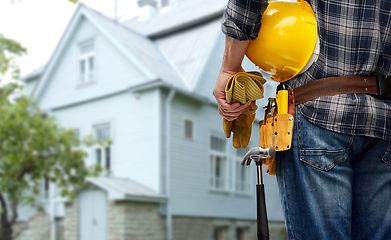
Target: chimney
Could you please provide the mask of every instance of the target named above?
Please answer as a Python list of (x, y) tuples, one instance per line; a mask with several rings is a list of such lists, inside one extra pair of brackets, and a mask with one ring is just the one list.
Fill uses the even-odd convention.
[(168, 0), (161, 0), (161, 3), (160, 4), (162, 8), (165, 7), (167, 7), (168, 6), (170, 1)]
[(137, 3), (140, 8), (141, 8), (147, 5), (152, 6), (156, 8), (157, 8), (158, 2), (157, 0), (138, 0)]
[(158, 5), (158, 1), (156, 0), (138, 0), (137, 3), (139, 7), (139, 14), (140, 20), (144, 20), (147, 19), (156, 13)]

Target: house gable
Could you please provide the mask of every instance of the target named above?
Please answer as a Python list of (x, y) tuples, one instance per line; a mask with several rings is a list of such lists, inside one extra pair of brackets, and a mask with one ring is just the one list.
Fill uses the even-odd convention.
[[(182, 85), (176, 76), (169, 76), (172, 72), (162, 56), (158, 57), (157, 49), (150, 40), (130, 31), (80, 3), (72, 19), (44, 71), (39, 82), (33, 92), (34, 97), (43, 108), (50, 108), (85, 100), (89, 98), (107, 93), (125, 89), (132, 86), (163, 78), (168, 79), (179, 87)], [(89, 41), (94, 41), (94, 52), (97, 62), (94, 62), (94, 75), (97, 80), (90, 83), (96, 86), (78, 86), (76, 82), (80, 79), (79, 50), (79, 45)], [(161, 69), (165, 69), (167, 74), (162, 74), (150, 65), (162, 65)], [(148, 54), (143, 55), (136, 51), (140, 46), (143, 50), (148, 49)], [(158, 59), (154, 61), (150, 61), (151, 58)], [(113, 79), (114, 74), (118, 79)]]
[[(43, 109), (52, 109), (96, 98), (103, 95), (112, 94), (116, 92), (121, 91), (133, 85), (137, 85), (147, 81), (149, 77), (125, 56), (92, 24), (86, 18), (82, 17), (79, 22), (67, 44), (66, 49), (58, 59), (56, 65), (51, 73), (45, 72), (39, 84), (43, 84), (45, 79), (46, 81), (44, 88), (36, 98)], [(87, 44), (92, 44), (93, 48), (93, 66), (91, 80), (80, 80), (84, 76), (81, 72), (81, 56), (80, 52), (82, 47)], [(84, 67), (86, 72), (89, 63), (86, 61)]]

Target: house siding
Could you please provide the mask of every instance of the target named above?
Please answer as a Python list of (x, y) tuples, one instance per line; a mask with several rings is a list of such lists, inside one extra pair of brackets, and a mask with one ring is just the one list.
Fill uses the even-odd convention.
[[(146, 92), (138, 93), (126, 92), (98, 100), (54, 111), (53, 114), (57, 119), (60, 125), (67, 128), (78, 128), (82, 136), (91, 134), (94, 126), (106, 123), (110, 124), (112, 140), (112, 169), (111, 174), (116, 177), (129, 178), (141, 183), (159, 193), (160, 187), (160, 172), (158, 139), (157, 135), (159, 131), (157, 121), (159, 94), (157, 89)], [(94, 164), (94, 153), (92, 148), (87, 148), (89, 155), (86, 160), (87, 164)]]
[[(171, 166), (171, 176), (170, 180), (171, 188), (172, 213), (180, 215), (229, 218), (240, 219), (256, 219), (255, 202), (256, 202), (255, 195), (255, 165), (247, 166), (242, 166), (250, 168), (251, 186), (251, 191), (245, 194), (234, 191), (235, 175), (236, 150), (232, 146), (232, 139), (227, 139), (227, 150), (229, 169), (228, 189), (221, 191), (214, 190), (209, 187), (210, 157), (210, 136), (215, 135), (225, 139), (225, 135), (223, 131), (221, 118), (217, 113), (217, 107), (213, 104), (205, 104), (195, 101), (183, 96), (178, 96), (172, 104), (171, 119)], [(266, 199), (268, 206), (268, 215), (270, 220), (282, 221), (283, 217), (281, 207), (278, 201), (274, 201), (278, 196), (277, 186), (275, 177), (264, 174), (264, 179), (266, 187)], [(193, 140), (189, 140), (184, 137), (184, 119), (189, 119), (193, 121), (195, 131)], [(256, 122), (254, 122), (251, 140), (249, 144), (249, 148), (258, 146), (259, 132), (259, 128)]]
[(39, 78), (35, 78), (28, 81), (26, 81), (22, 84), (24, 84), (23, 88), (22, 93), (28, 96), (31, 96), (33, 92), (34, 89), (39, 81)]
[[(208, 216), (250, 219), (255, 219), (255, 212), (253, 206), (254, 198), (254, 194), (243, 195), (237, 194), (233, 191), (229, 189), (226, 191), (214, 191), (209, 188), (209, 145), (211, 133), (224, 138), (225, 137), (222, 127), (222, 118), (217, 114), (217, 106), (210, 104), (204, 104), (178, 97), (173, 104), (172, 116), (171, 153), (171, 193), (173, 210), (173, 214), (177, 214), (195, 216)], [(188, 140), (184, 138), (183, 127), (184, 118), (194, 120), (195, 135), (194, 140)], [(236, 152), (230, 147), (228, 149), (230, 157)], [(231, 145), (230, 140), (227, 140), (227, 146)], [(256, 138), (255, 129), (252, 134)], [(232, 173), (229, 180), (232, 181)], [(230, 158), (229, 162), (233, 162)]]

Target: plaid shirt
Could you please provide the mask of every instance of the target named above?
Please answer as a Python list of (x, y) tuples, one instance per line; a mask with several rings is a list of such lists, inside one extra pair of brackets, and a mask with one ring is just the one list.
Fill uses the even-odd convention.
[[(318, 60), (305, 72), (286, 82), (290, 88), (298, 87), (312, 80), (329, 77), (338, 76), (361, 75), (368, 76), (376, 74), (387, 76), (391, 76), (391, 0), (368, 1), (356, 0), (312, 0), (311, 3), (318, 22), (318, 28), (320, 43), (320, 54)], [(298, 109), (309, 121), (323, 128), (340, 133), (373, 137), (391, 141), (391, 100), (378, 98), (363, 94), (346, 94), (322, 97), (299, 105)], [(233, 38), (241, 40), (251, 40), (256, 38), (259, 30), (261, 14), (267, 7), (267, 0), (229, 0), (227, 8), (223, 17), (222, 28), (224, 33)]]

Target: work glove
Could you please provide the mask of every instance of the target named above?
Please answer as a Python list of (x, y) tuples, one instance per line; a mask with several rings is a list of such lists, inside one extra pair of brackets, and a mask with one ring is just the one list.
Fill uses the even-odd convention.
[(245, 109), (245, 110), (239, 117), (239, 118), (233, 121), (229, 121), (224, 118), (223, 121), (223, 127), (227, 138), (230, 138), (231, 134), (232, 131), (233, 134), (233, 146), (236, 148), (246, 148), (248, 145), (251, 137), (252, 125), (255, 119), (255, 113), (257, 109), (256, 105), (254, 110), (250, 106)]
[[(227, 83), (225, 90), (227, 103), (232, 103), (239, 102), (243, 104), (247, 102), (251, 103), (257, 99), (263, 98), (263, 94), (264, 90), (263, 85), (266, 81), (258, 72), (240, 72), (231, 77)], [(223, 127), (226, 137), (230, 138), (232, 131), (233, 135), (233, 146), (236, 148), (245, 148), (247, 147), (251, 137), (252, 125), (255, 119), (255, 113), (257, 109), (256, 104), (254, 109), (251, 108), (250, 104), (237, 120), (229, 121), (224, 118), (223, 121)]]

